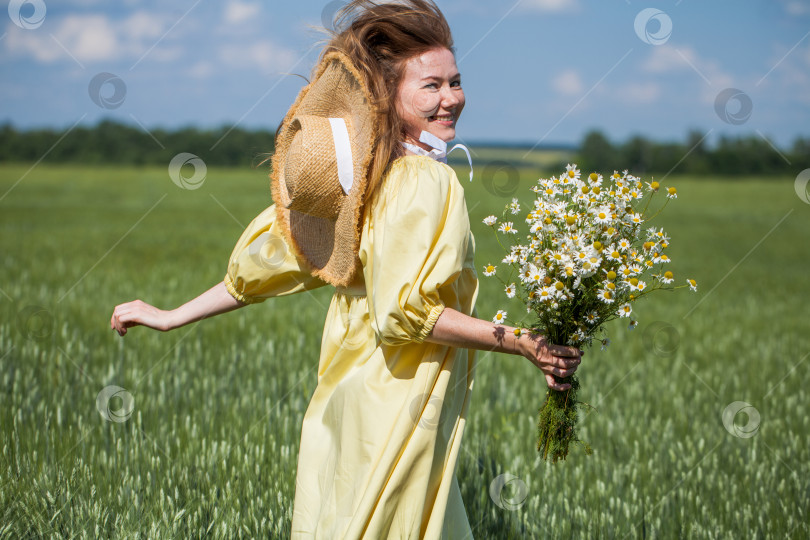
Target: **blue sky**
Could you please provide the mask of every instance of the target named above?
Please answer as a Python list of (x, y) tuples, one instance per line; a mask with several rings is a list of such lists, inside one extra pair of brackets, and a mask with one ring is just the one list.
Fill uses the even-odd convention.
[[(810, 136), (810, 0), (673, 0), (660, 2), (628, 0), (438, 0), (454, 34), (467, 105), (457, 128), (460, 140), (556, 144), (576, 144), (589, 129), (600, 128), (617, 142), (637, 133), (659, 140), (683, 140), (689, 128), (709, 132), (709, 142), (724, 134), (764, 136), (779, 146), (790, 145), (798, 135)], [(318, 53), (316, 42), (323, 36), (312, 28), (340, 2), (225, 0), (132, 1), (66, 0), (60, 2), (12, 0), (0, 24), (0, 119), (21, 127), (68, 127), (108, 117), (144, 127), (218, 126), (237, 123), (248, 128), (276, 128), (304, 81), (287, 73), (309, 74)], [(102, 99), (91, 100), (89, 88), (94, 77)]]

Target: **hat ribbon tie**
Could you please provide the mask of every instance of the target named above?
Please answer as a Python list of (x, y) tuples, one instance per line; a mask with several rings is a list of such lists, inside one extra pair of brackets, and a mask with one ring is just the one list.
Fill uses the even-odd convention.
[(348, 195), (353, 183), (354, 171), (350, 140), (347, 125), (343, 118), (329, 118), (335, 147), (338, 175), (339, 181), (344, 192)]
[(419, 141), (432, 147), (434, 150), (427, 151), (420, 147), (406, 142), (400, 143), (406, 148), (416, 154), (426, 156), (446, 164), (447, 162), (447, 155), (454, 150), (458, 148), (462, 149), (466, 153), (470, 169), (470, 182), (473, 178), (473, 167), (470, 153), (467, 147), (462, 144), (455, 144), (448, 152), (447, 147), (447, 143), (429, 132), (422, 130)]

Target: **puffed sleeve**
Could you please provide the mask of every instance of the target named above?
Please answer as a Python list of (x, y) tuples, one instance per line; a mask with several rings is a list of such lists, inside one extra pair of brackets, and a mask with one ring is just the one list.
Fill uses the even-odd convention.
[(237, 299), (245, 303), (259, 303), (271, 297), (288, 295), (317, 288), (328, 284), (322, 280), (311, 275), (307, 270), (303, 262), (300, 263), (282, 235), (281, 229), (276, 220), (275, 205), (271, 205), (257, 216), (243, 232), (232, 252), (224, 282), (229, 293)]
[(426, 157), (401, 158), (394, 163), (365, 222), (359, 257), (363, 265), (371, 322), (382, 344), (398, 346), (411, 342), (422, 342), (430, 333), (446, 304), (453, 303), (456, 296), (453, 283), (461, 273), (467, 250), (470, 229), (463, 189), (451, 168)]

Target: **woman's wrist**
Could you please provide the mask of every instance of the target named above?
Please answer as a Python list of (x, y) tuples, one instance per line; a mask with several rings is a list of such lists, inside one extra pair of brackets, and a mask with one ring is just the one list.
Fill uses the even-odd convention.
[(528, 341), (528, 335), (522, 332), (518, 332), (515, 336), (514, 349), (514, 354), (526, 356), (527, 345)]
[(164, 324), (162, 330), (167, 331), (173, 330), (181, 326), (178, 312), (179, 308), (177, 308), (170, 310), (164, 310)]

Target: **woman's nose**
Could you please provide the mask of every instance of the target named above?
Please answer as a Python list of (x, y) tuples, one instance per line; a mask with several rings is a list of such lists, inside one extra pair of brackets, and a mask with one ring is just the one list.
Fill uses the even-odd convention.
[(445, 108), (449, 108), (454, 107), (459, 104), (461, 100), (457, 90), (447, 88), (442, 91), (442, 106)]

